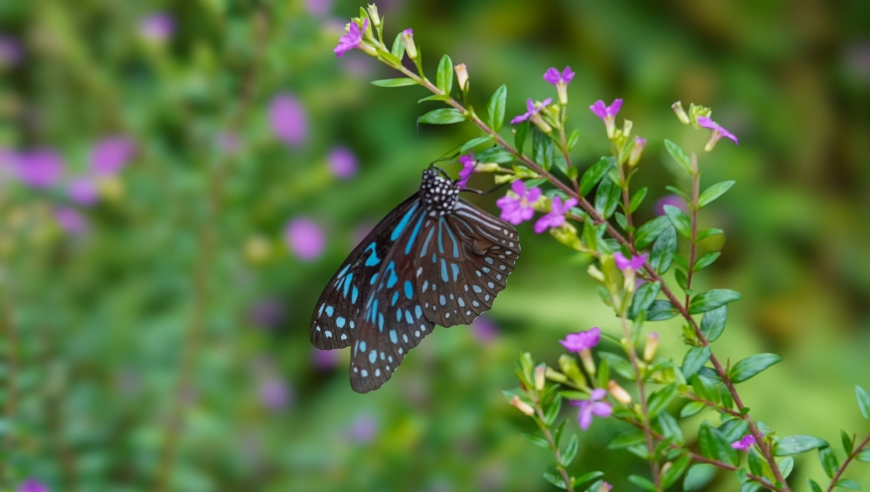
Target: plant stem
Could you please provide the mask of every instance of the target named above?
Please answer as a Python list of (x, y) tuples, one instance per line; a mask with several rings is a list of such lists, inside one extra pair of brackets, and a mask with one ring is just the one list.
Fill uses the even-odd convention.
[(534, 402), (537, 419), (534, 419), (537, 423), (549, 445), (552, 452), (553, 452), (556, 462), (556, 468), (559, 472), (569, 492), (574, 492), (569, 475), (566, 469), (562, 464), (561, 454), (549, 429), (545, 423), (545, 419), (540, 400), (537, 393)]
[(869, 433), (860, 444), (856, 446), (843, 463), (832, 478), (828, 488), (827, 487), (826, 492), (831, 492), (835, 487), (847, 467), (853, 460), (870, 442), (870, 435)]
[(688, 264), (689, 268), (687, 273), (686, 282), (686, 292), (685, 305), (689, 306), (690, 298), (688, 292), (691, 287), (691, 283), (693, 278), (694, 266), (696, 258), (696, 244), (698, 225), (700, 173), (697, 168), (695, 155), (693, 153), (692, 165), (693, 163), (692, 190), (692, 202), (691, 206), (692, 210), (691, 223), (690, 254)]

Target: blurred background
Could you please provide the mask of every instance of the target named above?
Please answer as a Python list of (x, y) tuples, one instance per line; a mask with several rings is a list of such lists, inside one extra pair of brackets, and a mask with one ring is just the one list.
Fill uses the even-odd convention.
[[(337, 59), (331, 51), (360, 4), (335, 0), (230, 1), (1, 0), (0, 10), (0, 489), (38, 491), (556, 491), (541, 478), (551, 456), (520, 437), (532, 423), (504, 401), (501, 391), (515, 386), (514, 363), (521, 350), (555, 366), (563, 335), (596, 326), (616, 334), (615, 318), (598, 300), (583, 258), (532, 230), (530, 223), (521, 226), (523, 256), (491, 311), (472, 326), (435, 330), (381, 390), (360, 396), (348, 387), (348, 351), (318, 352), (309, 345), (308, 324), (318, 294), (350, 250), (391, 208), (417, 189), (422, 168), (477, 132), (469, 125), (415, 127), (415, 117), (439, 104), (415, 102), (428, 94), (418, 87), (384, 89), (368, 81), (395, 76), (358, 50)], [(650, 219), (677, 173), (662, 146), (665, 137), (702, 154), (703, 185), (736, 178), (734, 189), (704, 211), (701, 225), (726, 229), (725, 239), (703, 245), (723, 255), (698, 278), (698, 288), (728, 287), (743, 292), (715, 349), (733, 361), (756, 352), (777, 352), (785, 361), (739, 388), (752, 412), (782, 435), (813, 434), (837, 443), (839, 431), (869, 432), (854, 403), (854, 385), (870, 386), (870, 3), (859, 0), (742, 1), (497, 1), (386, 0), (378, 3), (388, 38), (412, 26), (430, 76), (443, 52), (469, 67), (473, 104), (481, 110), (498, 85), (508, 85), (508, 118), (525, 111), (524, 100), (556, 96), (541, 76), (547, 68), (570, 65), (578, 74), (569, 88), (571, 123), (583, 131), (572, 159), (582, 170), (609, 151), (602, 124), (587, 108), (597, 99), (625, 98), (621, 116), (634, 121), (634, 132), (650, 140), (634, 184), (652, 190), (637, 218)], [(601, 451), (626, 426), (598, 419), (583, 437), (573, 473), (602, 469), (616, 490), (634, 490), (624, 476), (648, 473), (647, 465), (625, 451)], [(741, 138), (703, 154), (707, 133), (680, 125), (669, 107), (676, 99), (714, 107), (714, 119)], [(661, 355), (683, 359), (679, 322), (673, 320), (649, 326), (662, 333)], [(824, 475), (814, 453), (799, 459), (792, 477), (798, 491)], [(702, 490), (731, 491), (740, 486), (732, 474), (718, 474)], [(870, 467), (857, 463), (845, 476), (870, 485)], [(716, 418), (702, 413), (684, 425), (690, 441), (701, 420)], [(470, 186), (488, 190), (492, 176), (475, 175)], [(495, 196), (473, 200), (493, 212)]]

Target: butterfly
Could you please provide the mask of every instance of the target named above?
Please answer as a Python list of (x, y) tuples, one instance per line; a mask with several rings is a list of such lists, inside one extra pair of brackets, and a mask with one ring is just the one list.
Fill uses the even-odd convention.
[(354, 391), (364, 393), (379, 388), (388, 380), (410, 350), (438, 325), (445, 327), (470, 323), (480, 314), (490, 309), (497, 294), (502, 291), (520, 253), (519, 237), (513, 226), (459, 197), (461, 187), (438, 167), (431, 165), (423, 173), (419, 190), (392, 210), (349, 255), (324, 289), (315, 307), (310, 327), (310, 340), (318, 349), (331, 350), (351, 346), (350, 383)]

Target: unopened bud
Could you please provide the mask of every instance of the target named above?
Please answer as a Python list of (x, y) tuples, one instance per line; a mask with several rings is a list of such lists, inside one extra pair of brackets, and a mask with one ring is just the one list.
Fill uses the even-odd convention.
[(681, 123), (685, 124), (689, 124), (691, 121), (688, 115), (682, 106), (681, 101), (676, 101), (678, 102), (673, 103), (671, 107), (677, 116)]
[(552, 128), (542, 117), (539, 112), (532, 115), (532, 122), (539, 127), (539, 128), (543, 133), (548, 134), (552, 132)]
[(374, 27), (377, 28), (381, 27), (381, 19), (378, 12), (376, 4), (369, 4), (367, 10), (370, 18)]
[(667, 471), (671, 469), (673, 466), (673, 462), (668, 461), (662, 466), (661, 471), (660, 470), (661, 475), (665, 475)]
[(535, 367), (535, 389), (538, 391), (543, 391), (545, 384), (545, 378), (547, 366), (544, 364), (540, 364)]
[(495, 163), (477, 163), (474, 172), (478, 173), (483, 172), (487, 172), (492, 173), (501, 171), (504, 169), (499, 164)]
[(598, 490), (598, 492), (609, 492), (612, 490), (613, 486), (607, 482), (602, 482)]
[(563, 354), (559, 359), (559, 365), (562, 373), (573, 381), (579, 386), (583, 387), (587, 386), (585, 377), (583, 375), (580, 371), (575, 359), (567, 354)]
[(597, 369), (590, 349), (582, 349), (579, 354), (584, 367), (590, 376), (594, 376)]
[(628, 163), (630, 167), (636, 166), (643, 152), (644, 148), (646, 144), (646, 139), (639, 137), (635, 137), (630, 154)]
[(650, 362), (653, 360), (656, 354), (659, 341), (659, 334), (656, 332), (650, 332), (647, 336), (646, 344), (644, 348), (643, 357), (645, 361)]
[(588, 274), (595, 279), (601, 282), (605, 282), (605, 276), (594, 264), (590, 264), (587, 270)]
[(631, 404), (632, 399), (629, 393), (623, 388), (614, 380), (610, 380), (608, 383), (608, 391), (614, 399), (621, 403), (626, 404)]
[(622, 131), (622, 134), (627, 138), (630, 134), (631, 131), (633, 127), (633, 122), (630, 120), (625, 119)]
[(461, 91), (467, 90), (468, 76), (467, 69), (465, 64), (457, 64), (454, 68), (460, 90)]
[(510, 404), (514, 406), (518, 409), (525, 414), (530, 416), (534, 414), (535, 412), (534, 408), (529, 405), (523, 401), (516, 395), (510, 400)]
[(402, 37), (406, 52), (408, 56), (411, 60), (416, 60), (418, 55), (416, 47), (413, 36), (413, 31), (410, 27), (402, 32)]
[(560, 383), (564, 383), (568, 381), (567, 377), (563, 374), (551, 368), (547, 367), (545, 373), (546, 378), (553, 381)]
[(107, 176), (99, 179), (97, 185), (100, 195), (110, 202), (115, 202), (119, 201), (124, 197), (125, 189), (123, 182), (116, 176)]

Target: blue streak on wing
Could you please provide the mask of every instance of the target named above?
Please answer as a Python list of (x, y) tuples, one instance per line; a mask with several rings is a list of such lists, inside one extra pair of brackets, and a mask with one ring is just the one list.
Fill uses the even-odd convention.
[(405, 250), (405, 255), (409, 254), (413, 246), (420, 229), (425, 219), (425, 215), (421, 215), (412, 232), (411, 236), (408, 241)]
[(404, 229), (407, 225), (411, 217), (414, 213), (419, 205), (418, 202), (413, 204), (413, 205), (410, 209), (404, 216), (399, 223), (394, 229), (390, 237), (391, 240), (394, 241), (400, 236)]
[(380, 263), (381, 260), (377, 257), (376, 252), (376, 242), (372, 242), (370, 245), (365, 248), (364, 253), (370, 250), (370, 255), (365, 262), (365, 266), (375, 266)]

